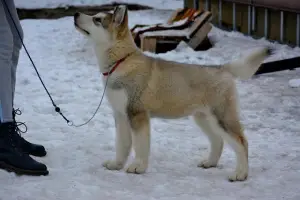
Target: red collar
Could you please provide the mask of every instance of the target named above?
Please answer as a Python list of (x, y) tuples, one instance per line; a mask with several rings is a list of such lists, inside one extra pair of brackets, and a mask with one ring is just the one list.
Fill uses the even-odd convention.
[(107, 76), (113, 73), (120, 64), (130, 55), (132, 54), (128, 54), (128, 55), (117, 61), (109, 72), (105, 72), (101, 74), (103, 74), (103, 76)]

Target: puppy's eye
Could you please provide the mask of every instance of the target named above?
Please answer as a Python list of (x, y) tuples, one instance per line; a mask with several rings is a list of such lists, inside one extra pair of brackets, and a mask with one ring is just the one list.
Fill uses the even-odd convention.
[(94, 17), (93, 20), (94, 24), (98, 25), (101, 24), (101, 18), (97, 17)]

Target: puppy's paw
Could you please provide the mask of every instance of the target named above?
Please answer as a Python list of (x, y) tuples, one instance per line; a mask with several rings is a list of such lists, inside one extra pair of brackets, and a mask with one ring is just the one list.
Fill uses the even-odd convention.
[(241, 169), (241, 168), (237, 170), (234, 173), (228, 177), (228, 179), (230, 182), (241, 181), (245, 181), (247, 179), (248, 175), (248, 171), (245, 169)]
[(124, 164), (120, 162), (118, 162), (114, 160), (107, 160), (109, 161), (105, 161), (102, 165), (104, 167), (110, 170), (121, 170), (124, 166)]
[(198, 164), (198, 167), (205, 168), (205, 169), (208, 168), (216, 167), (217, 166), (217, 162), (213, 162), (210, 160), (204, 160)]
[(126, 171), (127, 173), (131, 173), (140, 174), (145, 173), (145, 172), (147, 168), (147, 164), (144, 162), (137, 160), (134, 161), (129, 165)]

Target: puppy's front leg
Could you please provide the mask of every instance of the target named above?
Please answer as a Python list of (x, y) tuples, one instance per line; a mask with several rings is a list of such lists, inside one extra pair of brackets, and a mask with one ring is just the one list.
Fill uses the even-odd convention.
[(129, 166), (127, 169), (128, 174), (129, 173), (133, 173), (140, 174), (145, 172), (148, 166), (148, 161), (150, 149), (150, 120), (148, 114), (145, 112), (141, 112), (137, 113), (129, 113), (129, 119), (132, 130), (133, 142), (133, 147), (135, 151), (135, 156), (134, 160)]
[(123, 168), (128, 158), (131, 149), (132, 143), (131, 130), (129, 122), (127, 116), (124, 115), (119, 113), (114, 113), (116, 128), (116, 145), (115, 143), (116, 149), (116, 156), (114, 160), (110, 160), (103, 163), (103, 166), (110, 170), (119, 170)]

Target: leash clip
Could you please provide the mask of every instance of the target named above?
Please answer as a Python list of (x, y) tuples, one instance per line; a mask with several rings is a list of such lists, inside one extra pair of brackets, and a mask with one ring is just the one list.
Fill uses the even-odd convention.
[(66, 123), (70, 126), (73, 126), (74, 125), (73, 121), (69, 121)]

